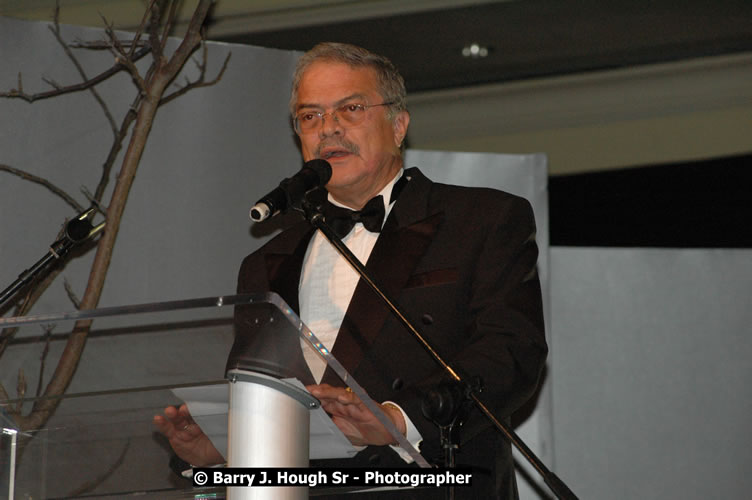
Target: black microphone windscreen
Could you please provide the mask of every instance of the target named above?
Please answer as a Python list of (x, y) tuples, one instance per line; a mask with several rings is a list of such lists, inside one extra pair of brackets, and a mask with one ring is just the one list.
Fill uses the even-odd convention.
[(316, 172), (319, 178), (318, 187), (324, 186), (330, 179), (332, 174), (332, 169), (330, 164), (326, 160), (320, 159), (314, 159), (309, 161), (304, 164), (303, 168), (309, 168)]
[(79, 242), (88, 238), (89, 234), (92, 229), (92, 225), (88, 219), (81, 220), (77, 218), (68, 222), (66, 229), (67, 236), (74, 242)]

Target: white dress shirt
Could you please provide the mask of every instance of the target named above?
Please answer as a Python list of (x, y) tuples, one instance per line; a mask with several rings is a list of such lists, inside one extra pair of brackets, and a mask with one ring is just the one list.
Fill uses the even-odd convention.
[[(300, 318), (329, 350), (334, 345), (337, 335), (359, 279), (358, 274), (326, 239), (318, 230), (309, 244), (304, 259), (299, 288)], [(361, 223), (356, 223), (352, 230), (342, 240), (351, 252), (365, 265), (380, 234), (368, 231)], [(321, 381), (326, 367), (324, 360), (301, 340), (305, 358), (317, 383)], [(398, 173), (378, 194), (382, 195), (385, 205), (385, 222), (394, 204), (389, 202), (394, 185), (403, 174), (402, 168)], [(400, 408), (407, 426), (407, 439), (415, 448), (423, 439), (404, 411)], [(412, 458), (400, 447), (392, 447), (407, 463), (412, 462)], [(336, 205), (345, 206), (335, 201), (329, 194), (329, 201)]]

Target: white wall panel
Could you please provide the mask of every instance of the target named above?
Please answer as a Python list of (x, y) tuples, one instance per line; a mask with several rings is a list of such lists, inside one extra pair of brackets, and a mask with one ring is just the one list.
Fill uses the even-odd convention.
[(752, 278), (752, 253), (748, 250), (556, 248), (551, 249), (552, 275), (552, 366), (555, 467), (581, 499), (677, 499), (746, 498), (752, 488), (752, 480), (746, 472), (752, 465), (752, 435), (749, 428), (752, 400), (749, 384), (752, 379), (752, 313), (749, 289)]

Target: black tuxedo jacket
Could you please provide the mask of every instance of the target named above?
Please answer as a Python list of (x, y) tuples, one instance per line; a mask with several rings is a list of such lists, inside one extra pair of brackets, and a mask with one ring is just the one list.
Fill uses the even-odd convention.
[[(401, 193), (366, 264), (366, 268), (444, 358), (462, 375), (481, 376), (485, 387), (480, 397), (495, 414), (505, 420), (531, 396), (537, 385), (547, 351), (544, 334), (540, 287), (536, 269), (537, 253), (534, 218), (527, 200), (493, 189), (459, 187), (430, 182), (416, 167), (405, 171), (410, 180)], [(357, 285), (332, 352), (375, 401), (393, 400), (405, 410), (424, 438), (420, 451), (430, 461), (440, 462), (441, 453), (437, 426), (422, 416), (421, 403), (425, 392), (447, 377), (432, 359), (362, 281)], [(242, 262), (238, 283), (238, 293), (274, 291), (298, 312), (298, 289), (304, 255), (314, 230), (303, 220), (277, 236)], [(458, 498), (517, 498), (510, 444), (474, 409), (461, 431), (462, 444), (458, 463), (475, 467), (473, 488), (457, 488)], [(367, 447), (354, 458), (337, 464), (343, 466), (406, 466), (389, 447)], [(236, 314), (236, 342), (232, 352), (239, 353), (258, 332), (252, 319), (239, 307)], [(371, 498), (441, 498), (444, 493), (433, 490), (420, 490)], [(311, 384), (310, 374), (301, 357), (289, 361), (295, 373), (307, 373)], [(321, 382), (344, 385), (329, 368)]]

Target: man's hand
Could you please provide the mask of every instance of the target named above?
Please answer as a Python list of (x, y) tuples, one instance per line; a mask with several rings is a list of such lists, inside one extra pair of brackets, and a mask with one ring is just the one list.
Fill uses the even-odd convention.
[[(333, 387), (327, 384), (306, 386), (308, 390), (321, 401), (322, 408), (330, 415), (334, 423), (355, 446), (375, 445), (379, 446), (395, 444), (394, 439), (384, 426), (377, 420), (375, 416), (362, 402), (355, 394), (341, 387)], [(406, 434), (406, 424), (401, 412), (396, 407), (381, 405), (382, 409), (402, 434)]]
[(166, 407), (163, 415), (155, 415), (153, 421), (158, 430), (167, 437), (171, 446), (177, 455), (183, 460), (194, 466), (205, 466), (223, 463), (224, 459), (211, 442), (192, 418), (185, 404), (178, 408), (173, 406)]

